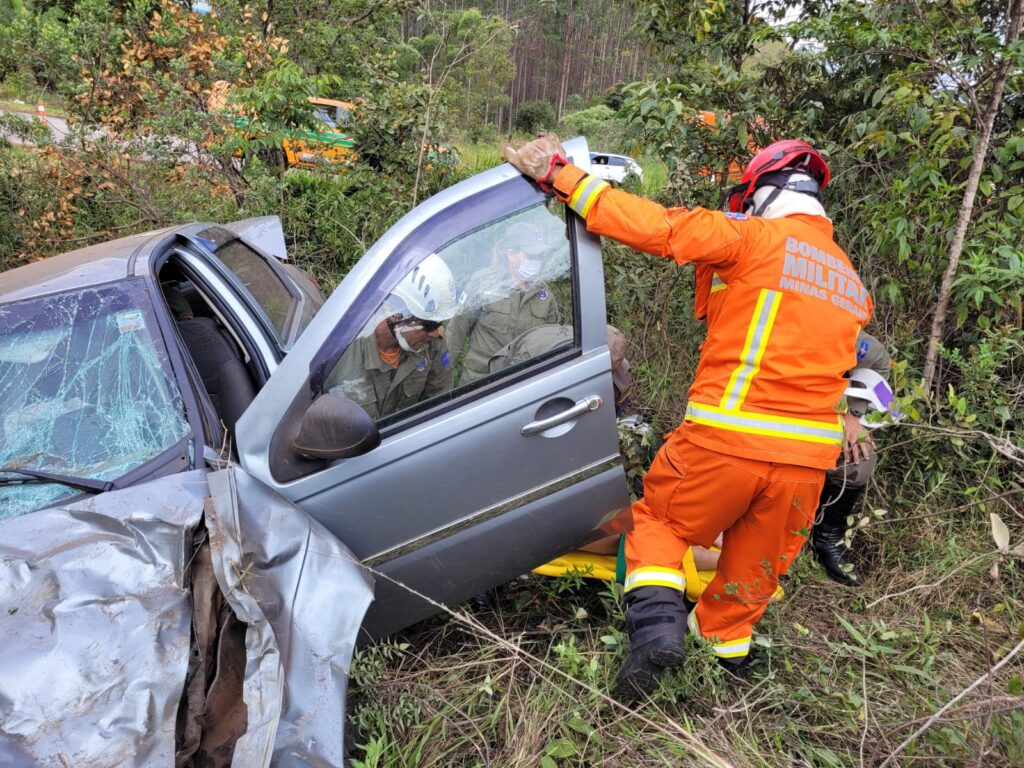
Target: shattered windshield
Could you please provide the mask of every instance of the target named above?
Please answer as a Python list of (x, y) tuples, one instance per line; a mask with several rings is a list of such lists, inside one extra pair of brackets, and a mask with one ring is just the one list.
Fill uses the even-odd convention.
[[(190, 433), (182, 399), (170, 369), (142, 281), (132, 281), (0, 305), (0, 468), (17, 468), (98, 480), (115, 480), (174, 445)], [(17, 472), (9, 472), (0, 486), (0, 520), (16, 516), (81, 492), (73, 487), (36, 477), (32, 482), (14, 482)]]

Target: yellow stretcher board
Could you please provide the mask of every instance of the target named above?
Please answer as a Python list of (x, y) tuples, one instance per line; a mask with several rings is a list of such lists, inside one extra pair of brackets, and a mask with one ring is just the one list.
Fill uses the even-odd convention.
[[(615, 581), (617, 577), (617, 559), (616, 555), (593, 553), (577, 549), (532, 570), (539, 575), (557, 577), (574, 575), (606, 581)], [(695, 602), (717, 573), (713, 570), (697, 571), (691, 549), (684, 557), (682, 564), (686, 582), (686, 595), (688, 600)], [(772, 602), (780, 601), (784, 595), (784, 589), (779, 585), (771, 598)], [(711, 551), (719, 551), (716, 547)]]

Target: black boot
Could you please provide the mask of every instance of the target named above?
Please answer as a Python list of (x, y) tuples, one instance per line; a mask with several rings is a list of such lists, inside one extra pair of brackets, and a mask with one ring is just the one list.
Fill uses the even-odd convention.
[(848, 548), (845, 542), (845, 536), (847, 529), (847, 521), (864, 490), (864, 486), (852, 486), (847, 484), (845, 488), (829, 479), (824, 486), (820, 503), (829, 505), (818, 511), (818, 519), (812, 529), (810, 538), (812, 549), (816, 558), (823, 567), (830, 579), (838, 583), (849, 586), (858, 586), (861, 582), (861, 576), (853, 569), (848, 556)]
[(687, 612), (682, 592), (668, 587), (644, 586), (632, 590), (625, 595), (627, 629), (630, 636), (630, 652), (619, 673), (616, 686), (616, 695), (620, 700), (629, 702), (638, 700), (654, 692), (665, 669), (680, 666), (686, 658), (685, 640)]
[(750, 671), (750, 667), (755, 658), (752, 651), (745, 655), (737, 657), (718, 657), (717, 661), (719, 665), (732, 675), (741, 679), (746, 679)]

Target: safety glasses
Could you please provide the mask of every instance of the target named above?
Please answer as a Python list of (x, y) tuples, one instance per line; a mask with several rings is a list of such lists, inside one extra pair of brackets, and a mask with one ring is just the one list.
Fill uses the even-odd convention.
[(438, 321), (419, 319), (421, 318), (412, 318), (412, 323), (420, 325), (425, 332), (430, 333), (435, 331), (444, 324)]

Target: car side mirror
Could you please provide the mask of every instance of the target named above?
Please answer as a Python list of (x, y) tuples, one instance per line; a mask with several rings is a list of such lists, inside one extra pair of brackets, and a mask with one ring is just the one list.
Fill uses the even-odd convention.
[(298, 433), (292, 442), (293, 450), (307, 458), (332, 461), (362, 455), (377, 447), (381, 440), (379, 431), (374, 421), (366, 411), (349, 399), (336, 394), (326, 393), (316, 399), (304, 413)]

